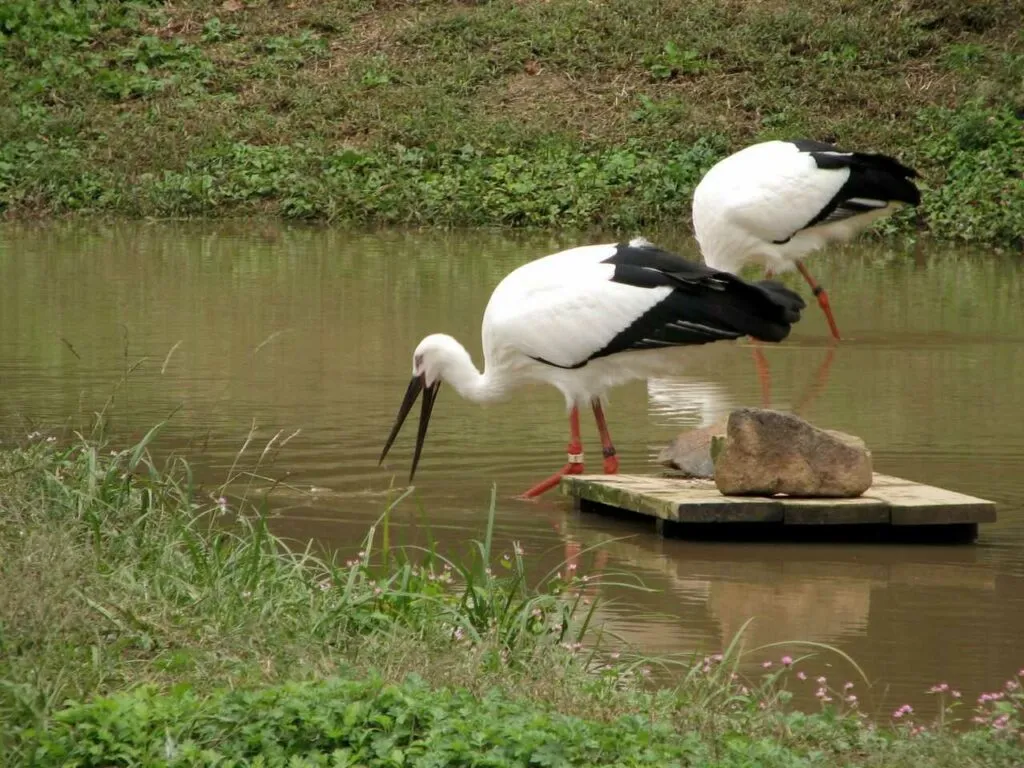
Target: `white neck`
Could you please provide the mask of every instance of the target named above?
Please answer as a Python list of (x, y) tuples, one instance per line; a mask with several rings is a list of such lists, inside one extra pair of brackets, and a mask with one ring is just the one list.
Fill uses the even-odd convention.
[(455, 389), (462, 398), (478, 403), (490, 402), (502, 399), (507, 394), (508, 382), (502, 380), (490, 371), (480, 373), (472, 361), (468, 353), (463, 350), (464, 354), (448, 356), (441, 370), (441, 379)]

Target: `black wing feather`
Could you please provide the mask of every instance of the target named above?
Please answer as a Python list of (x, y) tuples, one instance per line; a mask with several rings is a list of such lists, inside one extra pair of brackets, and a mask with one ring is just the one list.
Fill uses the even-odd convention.
[[(834, 197), (802, 227), (785, 239), (776, 241), (776, 244), (784, 244), (800, 231), (817, 225), (829, 223), (852, 217), (884, 206), (892, 202), (900, 202), (915, 206), (920, 203), (920, 192), (911, 179), (919, 177), (917, 171), (884, 154), (849, 152), (832, 145), (812, 140), (798, 140), (792, 142), (800, 152), (810, 153), (818, 168), (829, 170), (849, 169), (850, 176)], [(877, 206), (862, 201), (877, 201)]]
[(617, 244), (616, 253), (603, 262), (614, 265), (613, 281), (642, 288), (671, 287), (672, 292), (625, 328), (604, 347), (577, 364), (559, 367), (580, 368), (590, 360), (626, 351), (702, 344), (748, 336), (773, 343), (785, 339), (805, 305), (800, 296), (774, 281), (748, 282), (731, 274), (718, 271), (647, 244), (634, 244)]

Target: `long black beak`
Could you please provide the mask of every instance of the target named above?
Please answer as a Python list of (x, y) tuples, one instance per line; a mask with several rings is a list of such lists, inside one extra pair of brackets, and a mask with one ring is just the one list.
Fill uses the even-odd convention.
[(383, 449), (378, 464), (382, 463), (419, 395), (425, 389), (422, 404), (417, 436), (409, 482), (412, 482), (421, 454), (426, 435), (433, 406), (440, 388), (441, 383), (440, 379), (428, 387), (424, 387), (424, 377), (415, 375), (410, 382), (400, 407), (394, 424)]

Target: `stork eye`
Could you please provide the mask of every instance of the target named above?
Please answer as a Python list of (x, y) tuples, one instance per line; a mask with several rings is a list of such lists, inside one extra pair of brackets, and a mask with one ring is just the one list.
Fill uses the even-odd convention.
[(422, 367), (423, 361), (423, 354), (414, 355), (414, 366), (417, 370)]

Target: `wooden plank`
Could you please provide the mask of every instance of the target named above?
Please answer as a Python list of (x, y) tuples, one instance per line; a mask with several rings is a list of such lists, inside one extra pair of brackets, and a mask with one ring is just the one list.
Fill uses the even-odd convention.
[(865, 495), (854, 499), (735, 496), (723, 496), (711, 480), (673, 477), (663, 475), (589, 475), (567, 476), (560, 481), (563, 494), (589, 502), (677, 523), (783, 523), (787, 525), (815, 525), (886, 524), (906, 526), (987, 523), (996, 521), (996, 510), (993, 502), (891, 476), (875, 474), (872, 487)]
[(720, 494), (712, 481), (697, 479), (670, 479), (654, 476), (617, 475), (576, 475), (563, 478), (561, 487), (564, 493), (595, 503), (602, 504), (674, 522), (692, 523), (721, 522), (782, 522), (784, 513), (782, 504), (777, 499), (761, 497), (727, 497)]
[(855, 524), (890, 524), (890, 505), (876, 498), (865, 496), (852, 499), (787, 499), (784, 506), (785, 512), (784, 522), (788, 525)]
[(996, 522), (995, 503), (956, 492), (931, 486), (917, 484), (910, 486), (894, 486), (870, 489), (871, 495), (888, 503), (891, 508), (890, 516), (892, 525), (915, 525)]

